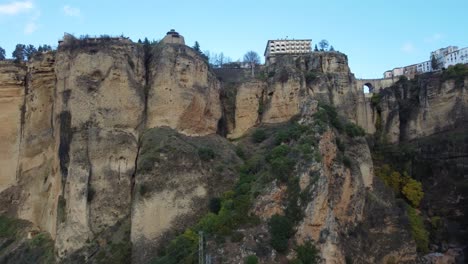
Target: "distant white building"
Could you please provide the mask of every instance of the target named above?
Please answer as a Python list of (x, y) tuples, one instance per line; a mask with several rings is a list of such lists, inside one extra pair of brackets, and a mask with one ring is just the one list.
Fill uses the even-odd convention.
[(460, 64), (468, 64), (468, 47), (460, 49), (456, 46), (448, 46), (448, 47), (439, 49), (431, 52), (430, 59), (431, 60), (408, 66), (394, 68), (393, 70), (385, 71), (383, 75), (385, 79), (386, 78), (390, 78), (397, 77), (403, 75), (409, 78), (413, 78), (417, 73), (425, 73), (434, 71), (435, 69), (432, 68), (432, 58), (436, 58), (435, 59), (438, 65), (437, 69), (446, 68), (453, 65)]
[(431, 72), (433, 70), (432, 67), (431, 61), (427, 61), (417, 64), (417, 71), (418, 73), (422, 73)]
[(265, 50), (264, 54), (266, 63), (270, 63), (274, 61), (276, 55), (285, 55), (283, 54), (297, 55), (306, 54), (311, 52), (311, 47), (312, 39), (293, 40), (295, 39), (289, 40), (285, 39), (279, 40), (268, 40)]
[(444, 63), (443, 64), (445, 68), (449, 68), (447, 67), (458, 64), (468, 64), (468, 48), (462, 48), (464, 49), (460, 49), (447, 54), (444, 59)]

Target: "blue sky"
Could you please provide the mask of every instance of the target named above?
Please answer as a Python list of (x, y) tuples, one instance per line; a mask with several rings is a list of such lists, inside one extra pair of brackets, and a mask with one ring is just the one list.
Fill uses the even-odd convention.
[(187, 45), (192, 46), (195, 41), (199, 41), (202, 50), (218, 53), (222, 52), (234, 60), (241, 59), (246, 51), (253, 50), (262, 55), (268, 39), (289, 38), (311, 38), (314, 44), (325, 38), (338, 50), (348, 55), (350, 67), (358, 78), (368, 78), (381, 77), (384, 70), (428, 60), (430, 51), (450, 45), (468, 47), (468, 0), (445, 1), (423, 0), (390, 1), (372, 0), (313, 1), (309, 0), (270, 1), (250, 0), (223, 1), (145, 0), (132, 1), (106, 0), (72, 0), (68, 1), (48, 0), (0, 0), (0, 47), (4, 47), (9, 57), (17, 43), (38, 45), (43, 44), (55, 45), (65, 32), (77, 35), (118, 35), (123, 34), (135, 41), (139, 38), (161, 39), (169, 29), (174, 28), (185, 37)]

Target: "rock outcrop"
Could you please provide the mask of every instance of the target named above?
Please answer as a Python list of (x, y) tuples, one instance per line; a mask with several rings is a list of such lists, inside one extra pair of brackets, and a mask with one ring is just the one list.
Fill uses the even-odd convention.
[(2, 150), (0, 156), (0, 192), (15, 184), (17, 180), (17, 166), (19, 158), (20, 144), (22, 131), (21, 130), (21, 123), (23, 119), (23, 110), (26, 73), (26, 69), (20, 65), (16, 65), (9, 62), (0, 62), (0, 100), (2, 111), (0, 111), (0, 121), (2, 125), (0, 129), (0, 147)]
[(431, 75), (423, 75), (411, 80), (402, 79), (393, 86), (382, 91), (378, 96), (379, 104), (375, 106), (373, 110), (378, 113), (380, 134), (392, 143), (406, 141), (431, 135), (464, 126), (468, 121), (468, 98), (466, 88), (468, 85), (468, 78), (460, 77), (463, 79), (447, 78), (444, 73)]
[(211, 71), (207, 62), (202, 59), (197, 53), (187, 46), (174, 44), (176, 45), (163, 45), (155, 50), (152, 61), (150, 65), (149, 73), (147, 108), (147, 128), (166, 126), (173, 128), (187, 135), (200, 136), (216, 133), (218, 126), (218, 122), (221, 117), (221, 107), (219, 95), (220, 86), (219, 82)]
[[(320, 257), (324, 263), (343, 263), (351, 259), (360, 263), (412, 263), (418, 258), (407, 220), (405, 202), (396, 199), (391, 190), (375, 177), (370, 149), (362, 134), (353, 135), (356, 123), (375, 139), (394, 143), (412, 140), (463, 127), (467, 122), (467, 79), (452, 78), (440, 73), (425, 75), (410, 81), (403, 79), (372, 97), (364, 95), (349, 69), (346, 55), (338, 52), (314, 52), (306, 56), (278, 58), (272, 65), (256, 68), (254, 78), (244, 69), (213, 71), (200, 53), (182, 44), (137, 44), (123, 38), (111, 38), (78, 40), (68, 36), (57, 51), (38, 54), (28, 63), (0, 62), (0, 140), (0, 188), (1, 214), (29, 221), (28, 230), (49, 232), (54, 242), (57, 261), (66, 263), (81, 262), (98, 263), (107, 260), (117, 263), (147, 263), (164, 251), (164, 245), (186, 229), (184, 243), (198, 243), (193, 231), (222, 223), (222, 231), (208, 231), (207, 249), (226, 263), (238, 263), (252, 253), (267, 263), (283, 263), (297, 257), (294, 248), (311, 240), (320, 251)], [(452, 226), (467, 219), (461, 209), (466, 191), (450, 187), (444, 198), (451, 212), (442, 211), (443, 205), (426, 197), (422, 207), (428, 217), (443, 215), (446, 224)], [(286, 240), (286, 249), (275, 250), (271, 243), (269, 220), (276, 215), (290, 217), (293, 233)], [(463, 160), (466, 150), (462, 148), (460, 156), (448, 158), (434, 168), (441, 171), (460, 186), (464, 183), (458, 176), (466, 170)], [(431, 195), (436, 196), (441, 181), (434, 175), (426, 179), (416, 173)], [(433, 158), (443, 152), (441, 143), (431, 147), (418, 145), (419, 156)], [(454, 234), (455, 240), (437, 239), (437, 250), (447, 249), (443, 243), (449, 241), (466, 242)], [(19, 255), (10, 246), (1, 259)], [(445, 170), (444, 164), (451, 164), (458, 170)], [(228, 220), (215, 220), (230, 213)], [(227, 237), (228, 243), (217, 243)], [(415, 166), (424, 166), (420, 159)], [(202, 224), (197, 221), (207, 215)]]

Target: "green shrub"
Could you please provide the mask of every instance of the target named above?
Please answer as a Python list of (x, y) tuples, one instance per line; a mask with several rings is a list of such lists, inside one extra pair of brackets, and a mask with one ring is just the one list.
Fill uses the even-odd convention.
[(270, 243), (273, 248), (279, 252), (284, 253), (288, 248), (288, 240), (293, 234), (293, 226), (291, 221), (287, 217), (278, 215), (273, 215), (269, 222), (269, 229), (271, 237)]
[(312, 72), (308, 72), (305, 74), (305, 78), (306, 84), (310, 84), (315, 81), (318, 77), (318, 74), (316, 72), (310, 71)]
[(279, 145), (283, 143), (288, 143), (292, 141), (293, 140), (297, 140), (305, 133), (309, 131), (309, 129), (307, 126), (301, 125), (297, 123), (293, 123), (286, 128), (281, 130), (276, 134), (275, 139), (275, 145)]
[(216, 214), (220, 211), (221, 207), (221, 199), (217, 197), (213, 197), (215, 198), (211, 198), (209, 202), (209, 209), (212, 213)]
[(256, 143), (260, 143), (264, 141), (267, 137), (266, 133), (264, 129), (256, 129), (252, 136), (253, 142)]
[(250, 255), (246, 257), (244, 263), (247, 264), (258, 264), (258, 258), (254, 255)]
[(318, 151), (317, 150), (314, 154), (314, 157), (315, 161), (320, 162), (322, 161), (322, 157), (320, 152)]
[(371, 98), (371, 103), (372, 107), (377, 108), (379, 105), (381, 101), (381, 95), (376, 93), (373, 93), (373, 94)]
[(246, 155), (243, 148), (240, 146), (236, 146), (236, 149), (235, 149), (237, 156), (243, 160), (247, 159), (246, 158)]
[(429, 243), (429, 234), (426, 230), (424, 225), (423, 220), (421, 217), (413, 207), (409, 206), (407, 206), (407, 212), (410, 224), (412, 236), (416, 243), (418, 251), (425, 253), (429, 251), (428, 247)]
[(418, 207), (424, 195), (424, 193), (422, 190), (422, 183), (413, 179), (408, 179), (407, 183), (404, 185), (401, 192), (410, 202), (414, 207)]
[(442, 79), (443, 81), (451, 79), (455, 80), (457, 85), (462, 85), (464, 81), (465, 78), (468, 77), (468, 66), (461, 64), (455, 64), (457, 65), (450, 66), (444, 71), (442, 75)]
[(198, 149), (198, 154), (201, 160), (204, 161), (209, 161), (215, 158), (215, 154), (213, 150), (210, 148), (203, 147)]
[(57, 210), (57, 220), (61, 223), (65, 222), (67, 214), (66, 207), (66, 201), (65, 199), (61, 194), (58, 199)]
[(198, 249), (198, 234), (189, 229), (183, 233), (185, 234), (180, 235), (175, 239), (170, 242), (165, 251), (163, 256), (157, 258), (152, 261), (153, 264), (165, 264), (192, 263), (196, 263), (198, 257), (197, 253)]
[(255, 155), (247, 161), (240, 169), (241, 174), (242, 173), (246, 173), (255, 174), (259, 172), (264, 168), (265, 164), (264, 156), (262, 155)]
[(4, 237), (10, 238), (15, 236), (19, 225), (17, 221), (14, 219), (1, 215), (0, 216), (0, 238), (6, 238)]
[(353, 123), (347, 123), (345, 126), (345, 131), (347, 135), (353, 138), (356, 137), (364, 136), (365, 134), (365, 132), (363, 128)]
[(279, 145), (281, 146), (277, 146), (271, 150), (272, 151), (268, 154), (267, 159), (269, 161), (279, 158), (282, 158), (287, 156), (291, 150), (289, 146), (285, 145)]
[(343, 130), (343, 125), (340, 120), (337, 112), (335, 108), (334, 107), (327, 104), (321, 103), (319, 103), (319, 107), (318, 111), (314, 114), (314, 118), (322, 122), (331, 124), (334, 127), (340, 132), (344, 131)]
[(270, 161), (271, 169), (272, 174), (282, 181), (287, 182), (289, 176), (293, 170), (295, 165), (295, 161), (290, 158), (286, 157), (279, 157)]
[(296, 248), (297, 258), (297, 263), (306, 264), (315, 264), (319, 263), (320, 259), (319, 256), (319, 252), (316, 248), (310, 241), (306, 241), (303, 245), (299, 246)]

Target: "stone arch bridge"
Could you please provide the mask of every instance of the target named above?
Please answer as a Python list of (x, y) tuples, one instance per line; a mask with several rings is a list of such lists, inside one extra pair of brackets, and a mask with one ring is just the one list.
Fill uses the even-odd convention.
[(380, 91), (381, 89), (392, 86), (399, 79), (391, 78), (386, 78), (384, 79), (356, 79), (356, 84), (359, 89), (361, 89), (364, 85), (368, 87), (369, 87), (369, 93), (376, 93)]

